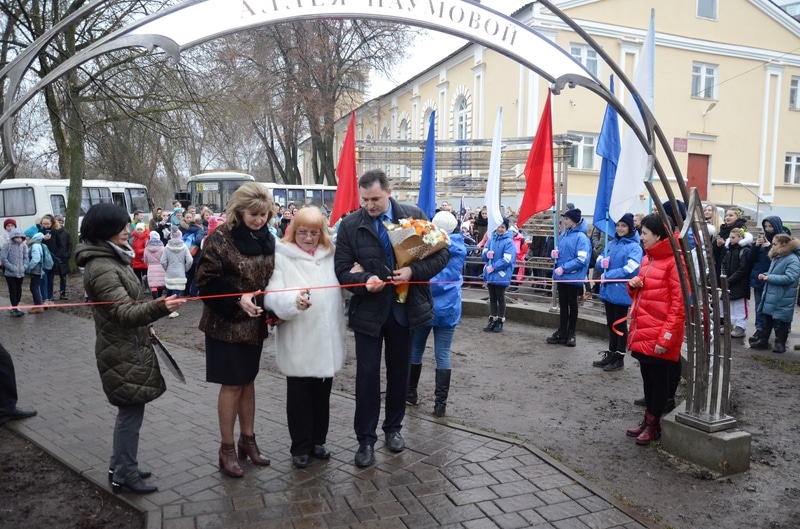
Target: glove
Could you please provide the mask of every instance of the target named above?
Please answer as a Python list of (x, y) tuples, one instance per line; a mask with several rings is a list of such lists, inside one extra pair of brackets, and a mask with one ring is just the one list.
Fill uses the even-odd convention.
[(487, 273), (491, 274), (492, 273), (494, 272), (494, 267), (492, 265), (488, 265), (486, 268)]
[(488, 259), (493, 259), (494, 257), (494, 253), (496, 253), (492, 250), (488, 250), (486, 255)]
[(602, 260), (602, 265), (601, 263), (602, 268), (607, 269), (608, 269), (610, 261), (610, 258), (608, 257), (604, 257)]
[(557, 249), (553, 249), (551, 252), (551, 257), (553, 260), (557, 260), (559, 256), (559, 250)]
[(564, 272), (563, 268), (561, 267), (559, 267), (555, 269), (555, 274), (558, 276), (562, 276)]

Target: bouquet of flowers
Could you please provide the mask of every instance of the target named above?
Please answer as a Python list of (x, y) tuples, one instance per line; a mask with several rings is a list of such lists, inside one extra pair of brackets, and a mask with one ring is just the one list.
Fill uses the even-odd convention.
[[(411, 263), (425, 258), (449, 245), (449, 238), (446, 232), (438, 228), (432, 223), (427, 220), (408, 218), (400, 220), (398, 224), (384, 222), (388, 235), (393, 247), (397, 269), (407, 266)], [(405, 284), (396, 285), (397, 302), (406, 303), (409, 285)]]

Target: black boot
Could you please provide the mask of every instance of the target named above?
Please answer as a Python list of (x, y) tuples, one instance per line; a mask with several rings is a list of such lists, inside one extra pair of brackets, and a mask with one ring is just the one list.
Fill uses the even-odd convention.
[(614, 362), (615, 357), (615, 353), (609, 350), (608, 350), (598, 352), (599, 355), (603, 355), (602, 359), (593, 362), (592, 365), (593, 367), (604, 368), (608, 365)]
[(444, 417), (446, 410), (446, 402), (448, 397), (451, 374), (451, 369), (436, 369), (435, 374), (435, 400), (434, 415), (437, 417)]
[(545, 340), (549, 344), (566, 344), (567, 340), (567, 334), (562, 332), (560, 330), (555, 332)]
[(487, 324), (483, 329), (484, 332), (492, 332), (495, 324), (495, 318), (492, 316), (490, 316)]
[(751, 345), (759, 341), (759, 340), (763, 334), (762, 330), (757, 329), (755, 332), (748, 340)]
[(775, 325), (775, 336), (776, 336), (774, 344), (772, 351), (776, 353), (785, 353), (786, 349), (786, 341), (787, 341), (790, 328), (790, 324), (786, 322), (782, 322)]
[(615, 352), (613, 357), (613, 361), (604, 367), (604, 371), (609, 372), (616, 371), (620, 370), (624, 368), (624, 354), (619, 352)]
[(495, 319), (494, 326), (492, 330), (493, 332), (498, 333), (502, 332), (505, 318), (501, 318), (499, 317)]
[(576, 345), (576, 335), (574, 330), (570, 330), (568, 333), (567, 339), (565, 343), (566, 346), (571, 347), (575, 347)]
[(409, 405), (416, 406), (418, 401), (418, 396), (417, 389), (422, 367), (422, 364), (414, 364), (410, 364), (409, 379), (406, 398), (406, 403)]

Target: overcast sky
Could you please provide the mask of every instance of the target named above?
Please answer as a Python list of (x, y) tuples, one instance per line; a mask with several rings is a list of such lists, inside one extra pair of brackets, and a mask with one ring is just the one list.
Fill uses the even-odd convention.
[[(425, 31), (426, 35), (419, 37), (415, 45), (404, 62), (398, 67), (392, 79), (387, 79), (383, 77), (373, 77), (370, 89), (367, 95), (368, 99), (376, 97), (391, 91), (394, 87), (449, 55), (466, 43), (464, 39), (433, 31)], [(530, 2), (532, 0), (481, 0), (482, 4), (504, 14), (509, 15)]]

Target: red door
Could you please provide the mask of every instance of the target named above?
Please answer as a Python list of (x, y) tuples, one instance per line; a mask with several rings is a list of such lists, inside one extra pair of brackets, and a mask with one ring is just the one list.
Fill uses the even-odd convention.
[(706, 201), (709, 187), (708, 178), (710, 155), (696, 154), (688, 153), (687, 180), (687, 188), (696, 187), (701, 200)]

